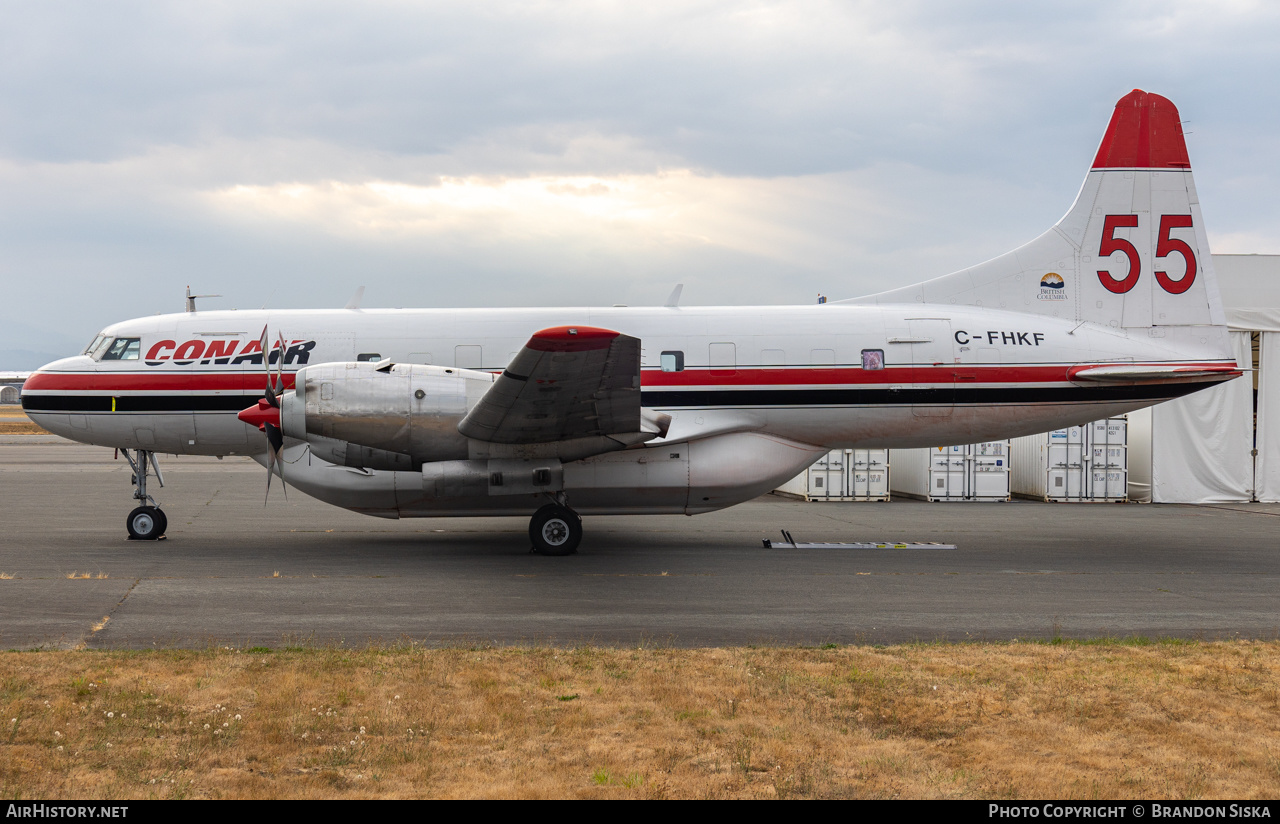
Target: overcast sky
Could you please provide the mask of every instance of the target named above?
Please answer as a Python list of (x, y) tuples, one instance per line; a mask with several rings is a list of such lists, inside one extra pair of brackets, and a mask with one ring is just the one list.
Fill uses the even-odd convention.
[(201, 302), (204, 308), (339, 307), (363, 284), (366, 306), (592, 305), (661, 303), (679, 281), (687, 304), (809, 303), (820, 292), (841, 299), (922, 280), (995, 256), (1045, 230), (1066, 211), (1079, 188), (1116, 101), (1135, 86), (1167, 96), (1179, 107), (1214, 252), (1279, 253), (1280, 4), (1255, 2), (800, 2), (240, 3), (0, 2), (0, 308), (0, 349), (72, 354), (108, 322), (182, 308), (183, 288), (225, 296)]

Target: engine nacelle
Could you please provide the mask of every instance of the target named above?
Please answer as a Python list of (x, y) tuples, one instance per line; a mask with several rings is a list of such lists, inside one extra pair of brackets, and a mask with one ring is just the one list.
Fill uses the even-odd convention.
[(468, 459), (468, 439), (457, 430), (458, 423), (493, 384), (494, 374), (457, 368), (410, 364), (381, 365), (373, 363), (322, 363), (297, 370), (295, 391), (280, 396), (281, 429), (286, 436), (308, 441), (315, 456), (334, 464), (372, 469), (411, 470), (430, 462)]
[(558, 492), (564, 490), (564, 470), (560, 460), (553, 459), (499, 459), (437, 462), (422, 466), (423, 492), (427, 497), (436, 499), (487, 496), (508, 496)]

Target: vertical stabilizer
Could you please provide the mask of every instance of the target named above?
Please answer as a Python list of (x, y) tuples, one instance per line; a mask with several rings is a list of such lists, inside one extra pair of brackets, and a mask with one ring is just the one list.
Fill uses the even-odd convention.
[(1072, 208), (1053, 228), (1026, 245), (985, 263), (933, 280), (851, 301), (858, 303), (920, 303), (978, 306), (1046, 315), (1107, 326), (1131, 328), (1225, 324), (1220, 298), (1178, 112), (1167, 98), (1135, 89), (1119, 101), (1083, 186)]

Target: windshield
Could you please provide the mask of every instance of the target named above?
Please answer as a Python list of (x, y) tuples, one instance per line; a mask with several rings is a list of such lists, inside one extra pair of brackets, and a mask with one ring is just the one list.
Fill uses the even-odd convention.
[(116, 338), (105, 349), (99, 360), (105, 361), (110, 360), (133, 360), (139, 358), (140, 348), (140, 338)]
[(113, 339), (100, 332), (84, 351), (84, 354), (96, 359), (110, 342)]

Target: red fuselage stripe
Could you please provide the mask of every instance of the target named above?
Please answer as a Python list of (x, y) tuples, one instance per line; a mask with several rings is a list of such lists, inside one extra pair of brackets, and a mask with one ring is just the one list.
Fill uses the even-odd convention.
[[(880, 370), (864, 370), (858, 367), (760, 368), (692, 368), (670, 373), (646, 368), (642, 374), (642, 384), (647, 388), (684, 387), (813, 386), (828, 385), (837, 386), (916, 384), (953, 384), (957, 385), (1069, 383), (1068, 370), (1082, 368), (1079, 364), (1042, 366), (940, 364), (928, 366), (890, 367)], [(31, 375), (24, 387), (24, 392), (88, 391), (93, 392), (205, 392), (220, 391), (262, 393), (265, 385), (263, 375), (254, 372), (226, 374), (174, 372), (166, 374), (125, 372), (72, 373), (42, 372)], [(1221, 369), (1225, 364), (1219, 363), (1166, 363), (1157, 365), (1184, 369)], [(286, 390), (294, 387), (294, 375), (287, 372), (283, 376)], [(1141, 366), (1125, 362), (1123, 366)], [(1113, 366), (1117, 364), (1095, 364), (1099, 366)]]
[[(36, 373), (24, 385), (24, 391), (98, 391), (102, 392), (125, 391), (173, 392), (186, 391), (217, 391), (248, 392), (261, 394), (265, 391), (266, 381), (261, 373), (230, 374), (146, 373), (103, 372), (99, 373)], [(285, 371), (283, 377), (285, 389), (294, 389), (294, 375)]]

